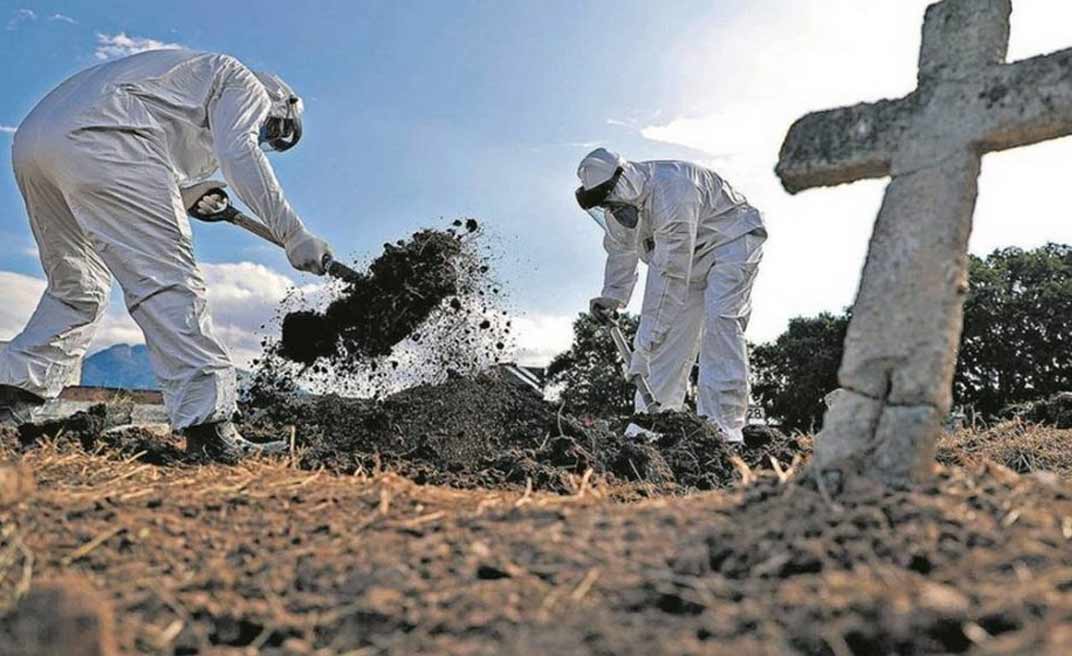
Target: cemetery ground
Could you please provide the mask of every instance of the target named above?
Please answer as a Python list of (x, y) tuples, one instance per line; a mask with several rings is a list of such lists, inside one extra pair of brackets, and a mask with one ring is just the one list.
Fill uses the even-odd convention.
[[(194, 654), (576, 654), (863, 654), (886, 653), (1064, 654), (1072, 638), (1072, 458), (1067, 448), (1072, 432), (1014, 422), (946, 434), (939, 445), (936, 477), (922, 485), (892, 489), (855, 479), (843, 490), (817, 486), (807, 475), (808, 439), (793, 460), (762, 468), (733, 457), (734, 485), (724, 490), (695, 491), (593, 472), (568, 470), (557, 488), (505, 480), (478, 487), (418, 484), (386, 468), (374, 466), (343, 474), (302, 464), (303, 453), (227, 466), (170, 461), (162, 455), (178, 452), (179, 438), (133, 435), (85, 449), (75, 440), (47, 438), (24, 450), (11, 432), (2, 435), (0, 490), (0, 648), (25, 653), (109, 653)], [(32, 651), (35, 640), (50, 644), (52, 651)], [(79, 651), (102, 644), (107, 651)]]

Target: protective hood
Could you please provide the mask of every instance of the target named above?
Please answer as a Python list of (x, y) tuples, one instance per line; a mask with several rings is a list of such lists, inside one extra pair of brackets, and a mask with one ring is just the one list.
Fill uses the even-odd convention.
[(624, 227), (632, 230), (637, 224), (643, 184), (643, 178), (632, 164), (616, 153), (603, 148), (597, 148), (582, 159), (577, 173), (582, 185), (574, 192), (578, 203), (605, 231), (609, 226), (608, 218), (612, 218)]
[(304, 109), (303, 101), (282, 79), (273, 74), (261, 71), (252, 71), (264, 87), (271, 102), (268, 118), (261, 131), (261, 145), (269, 150), (282, 151), (290, 149), (300, 141), (303, 129), (302, 120)]
[(583, 158), (578, 168), (577, 174), (583, 189), (591, 190), (610, 180), (626, 161), (620, 155), (602, 148), (597, 148)]

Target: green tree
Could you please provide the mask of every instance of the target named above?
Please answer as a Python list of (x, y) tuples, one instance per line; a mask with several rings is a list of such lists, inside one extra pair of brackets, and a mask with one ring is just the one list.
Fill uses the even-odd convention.
[[(608, 329), (598, 323), (587, 313), (581, 313), (573, 324), (574, 340), (569, 350), (556, 356), (549, 365), (547, 373), (549, 382), (562, 387), (561, 398), (568, 412), (578, 416), (600, 417), (625, 416), (632, 413), (633, 407), (634, 387), (624, 379), (617, 350)], [(633, 315), (621, 314), (620, 324), (626, 337), (631, 343), (637, 329), (638, 319)]]
[[(970, 257), (970, 285), (964, 308), (964, 324), (954, 382), (954, 404), (969, 406), (982, 416), (997, 416), (1006, 405), (1049, 397), (1056, 392), (1072, 390), (1072, 246), (1051, 244), (1029, 251), (1016, 248), (999, 249), (985, 258)], [(837, 386), (837, 375), (849, 313), (838, 316), (824, 314), (817, 317), (792, 319), (788, 330), (774, 342), (754, 347), (752, 363), (755, 398), (762, 403), (769, 417), (781, 420), (787, 429), (808, 430), (820, 428), (823, 410), (822, 397)]]
[(965, 318), (954, 384), (955, 403), (972, 406), (979, 413), (989, 416), (998, 414), (1006, 405), (1048, 397), (1057, 392), (1072, 390), (1072, 246), (1051, 243), (1033, 250), (1010, 248), (997, 250), (984, 259), (972, 256), (970, 263), (970, 292), (965, 303)]
[(754, 400), (762, 405), (767, 416), (778, 420), (786, 430), (812, 431), (820, 426), (824, 410), (823, 397), (838, 386), (837, 373), (843, 351), (843, 345), (850, 316), (847, 311), (839, 315), (823, 313), (815, 317), (800, 317), (790, 320), (788, 329), (773, 342), (753, 347), (751, 355), (752, 391)]

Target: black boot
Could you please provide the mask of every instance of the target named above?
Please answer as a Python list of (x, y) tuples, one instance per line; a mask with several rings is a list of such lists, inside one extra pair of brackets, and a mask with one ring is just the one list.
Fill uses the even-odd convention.
[(183, 431), (186, 438), (186, 452), (191, 455), (206, 457), (222, 462), (232, 464), (248, 456), (266, 454), (279, 454), (288, 452), (288, 447), (285, 441), (276, 441), (265, 443), (254, 443), (241, 436), (233, 422), (224, 421), (191, 426)]
[(45, 400), (34, 394), (13, 386), (0, 385), (0, 426), (16, 427), (32, 421), (32, 410), (44, 404)]

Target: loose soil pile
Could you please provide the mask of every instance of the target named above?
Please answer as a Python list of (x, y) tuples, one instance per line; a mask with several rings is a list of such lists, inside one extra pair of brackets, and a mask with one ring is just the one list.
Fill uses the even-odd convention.
[[(453, 376), (446, 383), (419, 385), (379, 400), (285, 394), (260, 398), (262, 405), (245, 407), (239, 430), (253, 442), (289, 438), (292, 426), (301, 468), (347, 474), (392, 471), (420, 483), (466, 488), (525, 489), (571, 494), (594, 479), (617, 486), (619, 497), (677, 494), (730, 487), (759, 470), (788, 471), (810, 452), (810, 441), (763, 427), (749, 427), (744, 446), (730, 447), (710, 424), (687, 412), (635, 417), (629, 419), (662, 435), (650, 443), (622, 436), (628, 420), (583, 422), (565, 414), (524, 385), (511, 382), (507, 375), (495, 370), (470, 377)], [(121, 427), (130, 421), (129, 407), (98, 405), (63, 420), (21, 425), (12, 444), (25, 451), (43, 443), (74, 444), (89, 452), (109, 452), (157, 465), (204, 464), (204, 459), (184, 454), (181, 438), (167, 439), (141, 428)]]
[[(861, 486), (845, 491), (763, 479), (735, 494), (721, 492), (624, 504), (608, 501), (605, 488), (596, 484), (572, 496), (423, 487), (390, 475), (365, 478), (295, 470), (280, 461), (259, 461), (236, 467), (149, 467), (137, 462), (45, 446), (26, 452), (21, 462), (37, 477), (37, 491), (13, 508), (0, 508), (0, 580), (20, 582), (29, 571), (31, 593), (43, 582), (74, 573), (102, 593), (115, 609), (116, 638), (127, 654), (258, 654), (674, 654), (781, 655), (946, 654), (1065, 655), (1072, 633), (1072, 489), (1043, 477), (1021, 476), (999, 467), (945, 470), (929, 485), (897, 490)], [(0, 645), (9, 644), (14, 627), (54, 622), (20, 616), (35, 611), (29, 602), (14, 613), (0, 606)]]
[(751, 430), (745, 446), (739, 452), (730, 449), (711, 425), (687, 413), (635, 419), (664, 435), (652, 444), (621, 437), (626, 422), (585, 424), (563, 413), (525, 387), (512, 383), (495, 371), (471, 377), (454, 377), (442, 384), (417, 386), (380, 400), (283, 396), (248, 411), (244, 432), (253, 435), (281, 434), (294, 425), (298, 443), (305, 448), (301, 466), (348, 473), (390, 469), (418, 482), (468, 488), (524, 487), (572, 494), (587, 470), (612, 482), (642, 484), (639, 489), (661, 494), (725, 488), (740, 480), (743, 471), (779, 466), (787, 468), (806, 445), (774, 431)]

